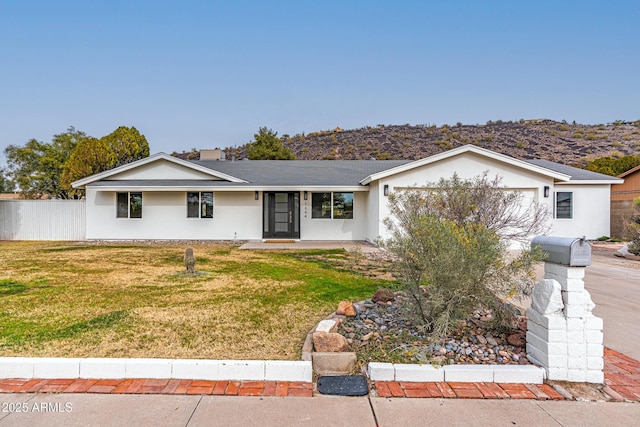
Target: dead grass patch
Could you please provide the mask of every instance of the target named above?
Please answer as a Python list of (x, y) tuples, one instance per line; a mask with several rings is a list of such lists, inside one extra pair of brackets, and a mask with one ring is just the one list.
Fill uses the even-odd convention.
[(302, 343), (307, 332), (343, 299), (356, 300), (370, 296), (374, 290), (389, 283), (329, 265), (321, 260), (300, 258), (297, 252), (241, 251), (232, 246), (207, 244), (193, 246), (197, 260), (196, 269), (200, 274), (185, 275), (182, 257), (185, 246), (158, 244), (105, 245), (50, 242), (0, 242), (0, 299), (0, 356), (97, 357), (146, 357), (244, 359), (295, 359), (299, 357)]

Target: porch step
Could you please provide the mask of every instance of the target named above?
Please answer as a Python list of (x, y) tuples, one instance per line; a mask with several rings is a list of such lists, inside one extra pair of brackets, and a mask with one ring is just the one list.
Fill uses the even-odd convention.
[(265, 240), (262, 242), (267, 243), (295, 243), (298, 241), (294, 240)]

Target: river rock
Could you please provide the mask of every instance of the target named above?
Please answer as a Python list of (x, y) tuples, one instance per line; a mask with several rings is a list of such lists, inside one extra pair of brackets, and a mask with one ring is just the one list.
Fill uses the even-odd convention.
[(524, 332), (520, 332), (509, 335), (507, 338), (508, 343), (516, 347), (521, 347), (525, 345), (526, 344), (526, 340), (524, 334)]

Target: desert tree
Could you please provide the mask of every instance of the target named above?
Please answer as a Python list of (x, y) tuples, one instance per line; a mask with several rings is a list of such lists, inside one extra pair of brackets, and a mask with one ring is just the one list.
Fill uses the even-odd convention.
[(514, 242), (524, 242), (533, 235), (546, 232), (548, 214), (545, 206), (534, 202), (527, 203), (521, 193), (504, 189), (499, 178), (489, 179), (486, 173), (469, 180), (464, 180), (457, 176), (424, 186), (394, 192), (389, 195), (390, 216), (384, 221), (390, 235), (380, 243), (394, 255), (394, 270), (403, 288), (409, 296), (407, 311), (417, 324), (421, 325), (425, 332), (436, 338), (443, 338), (476, 308), (487, 308), (493, 311), (496, 325), (505, 326), (513, 321), (514, 313), (505, 302), (505, 298), (520, 298), (530, 293), (534, 280), (533, 265), (542, 255), (538, 252), (522, 248), (516, 253), (510, 252)]

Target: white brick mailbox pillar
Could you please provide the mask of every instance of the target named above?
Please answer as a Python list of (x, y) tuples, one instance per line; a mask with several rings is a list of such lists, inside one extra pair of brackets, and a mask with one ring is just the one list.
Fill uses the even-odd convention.
[(593, 316), (592, 311), (595, 306), (591, 299), (589, 292), (584, 289), (585, 267), (572, 267), (554, 263), (545, 262), (545, 278), (534, 287), (531, 306), (526, 312), (528, 319), (527, 344), (528, 359), (546, 369), (547, 379), (577, 382), (601, 383), (604, 381), (603, 366), (603, 319)]

